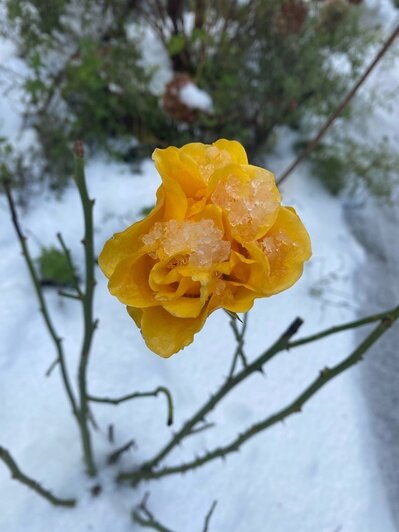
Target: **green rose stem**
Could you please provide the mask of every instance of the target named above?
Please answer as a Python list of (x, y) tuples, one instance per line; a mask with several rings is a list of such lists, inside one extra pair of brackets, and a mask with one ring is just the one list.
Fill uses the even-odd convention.
[(8, 450), (0, 446), (0, 458), (10, 470), (12, 478), (27, 486), (34, 491), (47, 500), (52, 504), (56, 506), (73, 507), (77, 504), (75, 499), (66, 499), (60, 498), (54, 495), (49, 491), (44, 488), (36, 481), (24, 474), (20, 469)]
[(84, 327), (84, 333), (81, 351), (78, 373), (79, 395), (80, 404), (79, 413), (79, 420), (83, 445), (84, 457), (88, 474), (93, 477), (96, 473), (96, 469), (93, 456), (91, 437), (88, 425), (89, 417), (87, 386), (87, 371), (90, 353), (94, 332), (97, 326), (98, 321), (93, 319), (93, 300), (95, 285), (94, 269), (95, 265), (93, 233), (93, 212), (94, 200), (90, 199), (88, 193), (85, 179), (84, 164), (84, 149), (82, 141), (77, 141), (74, 148), (75, 162), (75, 168), (74, 177), (79, 193), (83, 209), (84, 221), (84, 237), (82, 241), (85, 253), (85, 287), (81, 295), (83, 309)]
[(61, 376), (73, 414), (79, 424), (79, 414), (75, 398), (72, 389), (67, 371), (62, 343), (62, 338), (58, 336), (50, 316), (46, 302), (44, 298), (41, 286), (27, 245), (26, 238), (23, 234), (20, 227), (14, 201), (12, 195), (9, 181), (4, 181), (4, 186), (13, 224), (19, 240), (22, 249), (22, 253), (25, 259), (39, 302), (40, 308), (44, 321), (55, 346), (57, 355), (56, 362), (59, 363)]
[[(335, 327), (330, 328), (317, 334), (302, 339), (295, 342), (290, 342), (291, 337), (296, 333), (302, 322), (300, 319), (295, 320), (283, 335), (266, 351), (234, 377), (226, 381), (217, 393), (183, 427), (171, 440), (169, 444), (151, 460), (143, 465), (140, 469), (132, 472), (120, 473), (118, 477), (119, 481), (129, 480), (136, 484), (143, 480), (155, 479), (197, 468), (217, 458), (224, 458), (232, 452), (237, 452), (244, 443), (257, 434), (282, 421), (287, 417), (295, 413), (299, 413), (304, 405), (314, 394), (331, 380), (346, 370), (362, 360), (363, 356), (372, 345), (388, 330), (399, 317), (399, 306), (394, 309)], [(260, 422), (247, 429), (229, 444), (206, 453), (202, 456), (192, 461), (177, 466), (165, 467), (154, 471), (154, 467), (174, 449), (197, 423), (234, 387), (240, 382), (259, 369), (278, 352), (316, 341), (324, 337), (346, 330), (370, 324), (375, 322), (380, 322), (377, 326), (353, 352), (340, 363), (330, 368), (323, 369), (315, 380), (293, 401), (287, 406)]]
[(158, 396), (161, 393), (165, 395), (167, 402), (167, 425), (169, 426), (173, 424), (174, 408), (173, 404), (173, 400), (170, 391), (166, 387), (160, 386), (153, 391), (147, 392), (136, 392), (117, 398), (113, 398), (101, 397), (89, 395), (88, 400), (93, 402), (114, 405), (119, 405), (120, 403), (135, 399), (137, 398), (154, 397)]

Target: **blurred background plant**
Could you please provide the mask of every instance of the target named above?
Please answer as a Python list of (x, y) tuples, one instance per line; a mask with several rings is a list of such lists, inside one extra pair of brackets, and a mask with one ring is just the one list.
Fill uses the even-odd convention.
[(73, 271), (72, 271), (64, 252), (53, 246), (42, 248), (40, 254), (36, 260), (39, 272), (41, 284), (43, 286), (52, 286), (60, 288), (65, 287), (71, 287), (75, 284), (73, 280), (77, 278), (76, 269), (72, 263)]
[[(247, 1), (165, 0), (109, 0), (77, 2), (73, 0), (6, 0), (7, 17), (0, 30), (13, 38), (20, 54), (29, 64), (29, 74), (23, 83), (26, 95), (25, 124), (35, 131), (39, 143), (30, 156), (36, 163), (28, 168), (20, 160), (16, 176), (21, 186), (44, 179), (56, 190), (62, 190), (72, 170), (70, 166), (70, 146), (75, 138), (84, 138), (91, 151), (104, 150), (116, 158), (131, 162), (149, 154), (155, 146), (180, 145), (193, 140), (208, 142), (220, 137), (235, 138), (245, 144), (252, 158), (272, 151), (277, 127), (286, 126), (298, 131), (298, 145), (309, 136), (309, 120), (316, 123), (329, 115), (362, 70), (367, 55), (380, 38), (379, 30), (360, 0), (251, 0)], [(376, 194), (389, 194), (390, 188), (376, 183), (368, 170), (372, 160), (374, 176), (391, 172), (397, 163), (384, 142), (370, 148), (352, 140), (348, 144), (345, 139), (337, 148), (335, 143), (321, 146), (312, 156), (316, 175), (336, 194), (349, 183), (352, 190), (361, 182)], [(158, 62), (142, 60), (155, 40), (158, 47)], [(351, 118), (350, 109), (341, 120), (348, 122)]]

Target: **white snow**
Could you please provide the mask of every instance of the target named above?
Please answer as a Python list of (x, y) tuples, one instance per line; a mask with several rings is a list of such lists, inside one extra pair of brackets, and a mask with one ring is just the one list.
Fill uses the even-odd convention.
[[(112, 480), (119, 468), (130, 468), (156, 453), (171, 431), (166, 425), (166, 406), (162, 398), (137, 400), (117, 407), (96, 405), (92, 409), (101, 430), (94, 432), (94, 445), (100, 473), (96, 482), (84, 477), (78, 434), (56, 370), (49, 379), (43, 375), (55, 356), (13, 231), (4, 197), (0, 195), (0, 292), (3, 303), (0, 307), (0, 444), (9, 448), (24, 471), (61, 496), (77, 496), (80, 502), (75, 510), (56, 509), (10, 477), (7, 469), (0, 463), (0, 530), (5, 532), (124, 531), (135, 530), (129, 515), (147, 490), (151, 493), (148, 506), (165, 526), (177, 532), (199, 531), (213, 499), (219, 500), (210, 525), (211, 532), (395, 532), (374, 456), (367, 415), (358, 384), (358, 368), (352, 369), (319, 392), (298, 415), (254, 438), (225, 462), (216, 462), (190, 473), (131, 488), (116, 486)], [(227, 374), (235, 344), (224, 312), (214, 313), (192, 345), (166, 361), (149, 352), (125, 309), (107, 292), (106, 281), (98, 269), (94, 312), (100, 321), (90, 362), (89, 381), (91, 394), (117, 396), (134, 391), (150, 390), (160, 385), (169, 387), (175, 400), (175, 429), (219, 386)], [(350, 279), (364, 256), (345, 223), (340, 202), (328, 195), (308, 174), (306, 164), (284, 185), (284, 203), (295, 206), (308, 229), (313, 242), (313, 257), (300, 281), (290, 290), (272, 298), (259, 300), (250, 314), (246, 345), (248, 357), (252, 360), (274, 340), (298, 314), (305, 320), (301, 336), (354, 317), (356, 299)], [(292, 400), (324, 367), (338, 362), (354, 348), (352, 334), (345, 333), (278, 356), (266, 367), (266, 377), (255, 375), (227, 397), (209, 418), (217, 427), (191, 437), (166, 462), (174, 465), (192, 457), (196, 453), (229, 442), (236, 434)], [(151, 161), (144, 161), (140, 173), (132, 173), (127, 166), (97, 157), (88, 164), (87, 173), (90, 195), (95, 198), (96, 252), (100, 251), (105, 240), (137, 219), (141, 208), (153, 204), (159, 178)], [(77, 263), (82, 271), (82, 220), (77, 191), (70, 184), (61, 201), (46, 193), (31, 198), (29, 209), (19, 212), (33, 255), (39, 254), (38, 239), (42, 245), (56, 244), (55, 232), (61, 231)], [(62, 299), (50, 290), (45, 292), (57, 327), (63, 339), (71, 375), (75, 376), (82, 330), (80, 309), (75, 301)], [(8, 135), (16, 143), (20, 107), (18, 91), (9, 91), (0, 101), (0, 135)], [(114, 424), (117, 447), (133, 437), (138, 447), (125, 455), (117, 468), (105, 467), (105, 456), (115, 448), (108, 443), (106, 435), (109, 423)], [(283, 131), (274, 157), (268, 159), (268, 167), (278, 173), (291, 160), (290, 135)], [(98, 497), (92, 497), (88, 490), (98, 481), (104, 489)], [(0, 56), (7, 44), (0, 40)]]
[(182, 87), (179, 93), (179, 97), (180, 101), (189, 107), (200, 110), (206, 112), (211, 112), (213, 108), (213, 103), (211, 98), (208, 93), (199, 88), (193, 83), (189, 82)]

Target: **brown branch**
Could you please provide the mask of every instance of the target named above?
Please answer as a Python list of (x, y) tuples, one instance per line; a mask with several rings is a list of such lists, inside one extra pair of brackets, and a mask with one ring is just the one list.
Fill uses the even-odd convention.
[(387, 39), (378, 53), (357, 82), (349, 92), (343, 99), (336, 109), (323, 125), (314, 139), (311, 140), (305, 148), (287, 169), (283, 173), (277, 180), (277, 184), (281, 184), (316, 147), (334, 122), (347, 106), (375, 67), (380, 61), (393, 43), (399, 34), (399, 25), (398, 25)]

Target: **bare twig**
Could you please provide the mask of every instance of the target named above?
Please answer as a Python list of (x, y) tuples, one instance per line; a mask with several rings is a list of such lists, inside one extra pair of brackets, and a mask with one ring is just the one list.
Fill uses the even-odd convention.
[(390, 311), (388, 311), (377, 326), (353, 352), (341, 362), (331, 368), (327, 367), (322, 370), (319, 375), (297, 398), (288, 405), (269, 417), (247, 429), (233, 440), (230, 444), (216, 449), (201, 456), (192, 461), (176, 466), (165, 467), (155, 471), (147, 470), (140, 470), (136, 472), (136, 478), (134, 474), (126, 475), (119, 475), (121, 480), (127, 479), (132, 480), (137, 483), (141, 480), (157, 479), (166, 476), (184, 472), (195, 469), (218, 458), (225, 459), (227, 455), (239, 451), (242, 445), (259, 433), (284, 420), (290, 415), (301, 412), (302, 408), (306, 402), (330, 381), (342, 373), (362, 360), (364, 355), (367, 351), (393, 324), (399, 317), (399, 306)]
[(217, 503), (216, 499), (212, 504), (206, 516), (203, 529), (203, 532), (207, 532), (209, 531), (209, 527), (210, 521), (217, 504)]
[(159, 532), (173, 532), (171, 529), (167, 528), (158, 521), (155, 518), (151, 512), (147, 509), (147, 504), (149, 493), (146, 493), (142, 501), (138, 507), (133, 511), (132, 515), (132, 519), (138, 524), (145, 528), (150, 528), (158, 531)]
[(88, 395), (88, 400), (94, 402), (106, 404), (117, 405), (124, 402), (138, 398), (153, 397), (157, 396), (161, 393), (165, 395), (167, 402), (167, 425), (169, 426), (173, 424), (174, 409), (172, 396), (170, 392), (167, 388), (163, 386), (158, 386), (154, 391), (146, 392), (136, 392), (117, 398), (100, 397), (91, 395)]
[(72, 299), (74, 300), (81, 301), (81, 297), (77, 295), (69, 293), (70, 292), (66, 292), (63, 290), (58, 290), (58, 293), (59, 295), (68, 299)]
[(12, 478), (27, 486), (55, 506), (74, 507), (76, 504), (76, 499), (66, 499), (60, 498), (54, 495), (49, 491), (44, 488), (36, 481), (24, 474), (20, 469), (8, 450), (0, 446), (0, 458), (10, 470)]
[(124, 453), (129, 450), (136, 445), (135, 440), (132, 439), (115, 451), (110, 454), (109, 455), (107, 459), (107, 464), (111, 465), (117, 463), (122, 455)]
[(314, 149), (319, 143), (334, 122), (340, 115), (347, 106), (375, 67), (380, 61), (393, 43), (399, 34), (399, 25), (397, 25), (391, 34), (387, 39), (373, 60), (360, 78), (349, 92), (343, 99), (336, 109), (326, 121), (321, 128), (314, 139), (311, 140), (305, 148), (287, 169), (283, 173), (277, 180), (277, 184), (281, 184)]

